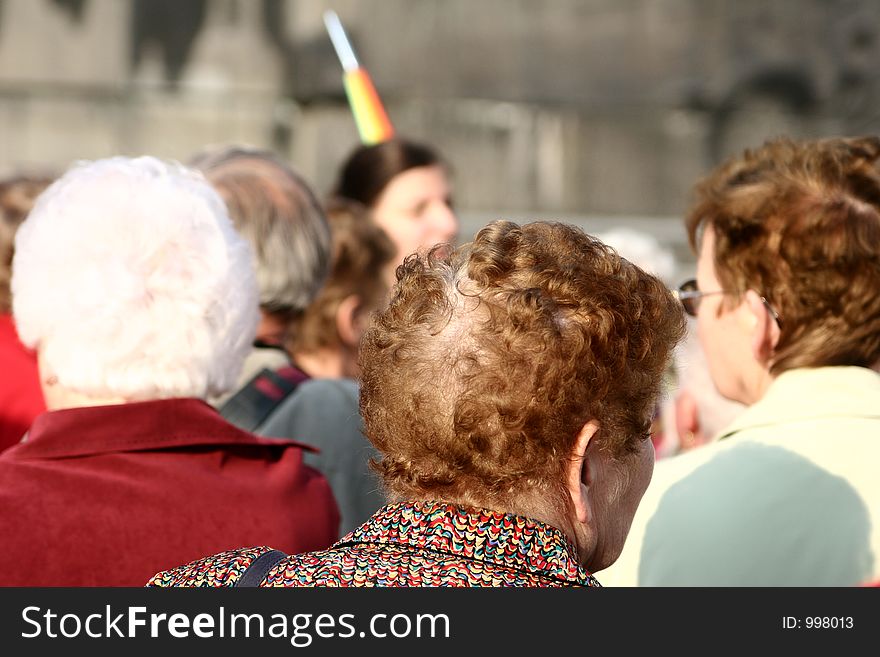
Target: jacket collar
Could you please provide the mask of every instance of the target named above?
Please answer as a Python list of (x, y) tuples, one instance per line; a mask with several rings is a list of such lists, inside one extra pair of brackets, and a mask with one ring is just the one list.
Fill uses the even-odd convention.
[(777, 424), (782, 422), (807, 421), (825, 418), (842, 417), (880, 418), (880, 373), (864, 367), (846, 366), (803, 368), (783, 372), (773, 382), (760, 400), (742, 412), (727, 429), (720, 434), (719, 439), (726, 438), (742, 430)]
[(148, 451), (184, 447), (229, 445), (286, 447), (291, 445), (314, 451), (311, 447), (287, 440), (282, 441), (254, 436), (225, 421), (213, 407), (199, 399), (179, 398), (102, 406), (73, 408), (46, 412), (36, 418), (23, 442), (6, 451), (7, 456), (21, 458), (67, 458), (114, 452)]
[(520, 516), (483, 509), (467, 508), (441, 502), (406, 502), (387, 505), (380, 509), (364, 524), (340, 540), (334, 548), (357, 543), (406, 545), (418, 549), (427, 549), (541, 575), (574, 584), (597, 586), (598, 582), (583, 568), (578, 565), (575, 548), (560, 530), (541, 522)]

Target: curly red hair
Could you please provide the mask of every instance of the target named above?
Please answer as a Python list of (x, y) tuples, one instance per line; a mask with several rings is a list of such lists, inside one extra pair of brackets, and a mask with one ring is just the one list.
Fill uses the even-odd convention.
[(511, 500), (541, 492), (564, 503), (563, 474), (578, 432), (591, 418), (601, 425), (596, 439), (615, 457), (624, 457), (648, 437), (653, 407), (672, 348), (684, 332), (683, 310), (664, 285), (576, 227), (559, 223), (537, 222), (522, 226), (499, 220), (480, 231), (473, 242), (453, 252), (437, 248), (426, 256), (411, 255), (397, 270), (398, 281), (388, 308), (377, 314), (361, 345), (361, 409), (367, 435), (384, 456), (377, 465), (390, 495), (402, 498), (438, 498), (476, 504), (510, 505)]

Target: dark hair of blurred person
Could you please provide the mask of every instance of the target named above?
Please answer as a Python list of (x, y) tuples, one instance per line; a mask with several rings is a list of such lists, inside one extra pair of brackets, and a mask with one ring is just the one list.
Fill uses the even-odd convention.
[(0, 381), (0, 452), (19, 441), (35, 417), (45, 410), (45, 404), (39, 382), (36, 354), (23, 346), (18, 337), (12, 315), (12, 303), (10, 287), (15, 234), (39, 195), (52, 181), (50, 176), (21, 174), (0, 181), (0, 369), (4, 370)]
[(38, 351), (40, 378), (49, 411), (37, 417), (23, 442), (0, 454), (0, 545), (16, 564), (0, 573), (0, 584), (24, 586), (141, 585), (157, 568), (228, 546), (274, 540), (297, 552), (329, 545), (337, 536), (338, 512), (326, 479), (302, 463), (302, 448), (293, 442), (262, 439), (229, 425), (203, 400), (235, 386), (243, 360), (250, 350), (258, 320), (258, 292), (249, 245), (235, 230), (222, 200), (199, 173), (149, 157), (113, 158), (77, 164), (44, 192), (17, 233), (12, 282), (14, 312), (23, 342)]
[(331, 195), (360, 203), (369, 209), (375, 221), (388, 235), (397, 248), (396, 266), (409, 254), (454, 240), (458, 231), (458, 221), (452, 209), (452, 196), (447, 165), (436, 151), (427, 145), (398, 137), (378, 144), (358, 146), (340, 167), (339, 176)]
[[(392, 502), (327, 551), (282, 558), (262, 576), (261, 586), (596, 586), (591, 572), (613, 563), (622, 547), (632, 516), (651, 478), (654, 456), (649, 431), (656, 397), (671, 351), (685, 329), (681, 308), (663, 283), (617, 255), (613, 250), (569, 224), (538, 222), (522, 226), (499, 220), (480, 231), (473, 242), (453, 252), (443, 249), (405, 259), (388, 306), (376, 315), (361, 345), (362, 386), (361, 408), (368, 437), (383, 455), (377, 466)], [(219, 586), (238, 580), (249, 564), (269, 553), (268, 547), (228, 552), (156, 575), (152, 585)]]

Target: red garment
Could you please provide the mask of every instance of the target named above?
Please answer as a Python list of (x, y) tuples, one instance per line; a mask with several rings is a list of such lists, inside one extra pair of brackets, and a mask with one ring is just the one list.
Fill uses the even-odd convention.
[(198, 399), (175, 399), (47, 412), (36, 419), (25, 441), (0, 454), (0, 547), (7, 561), (0, 571), (0, 585), (35, 586), (143, 586), (154, 573), (216, 552), (244, 545), (270, 544), (294, 553), (326, 548), (338, 538), (339, 514), (327, 480), (302, 462), (302, 444), (256, 437), (225, 422), (213, 408)]
[(36, 355), (22, 345), (18, 337), (11, 314), (0, 314), (0, 452), (19, 442), (36, 416), (45, 411), (45, 404), (39, 380)]

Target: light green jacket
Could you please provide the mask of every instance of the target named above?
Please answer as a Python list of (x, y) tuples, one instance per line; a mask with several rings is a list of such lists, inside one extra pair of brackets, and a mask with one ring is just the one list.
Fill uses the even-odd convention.
[(779, 375), (761, 400), (744, 411), (722, 435), (719, 441), (680, 456), (660, 460), (634, 520), (623, 554), (614, 565), (596, 575), (604, 586), (850, 586), (880, 579), (880, 373), (858, 366), (792, 370)]

